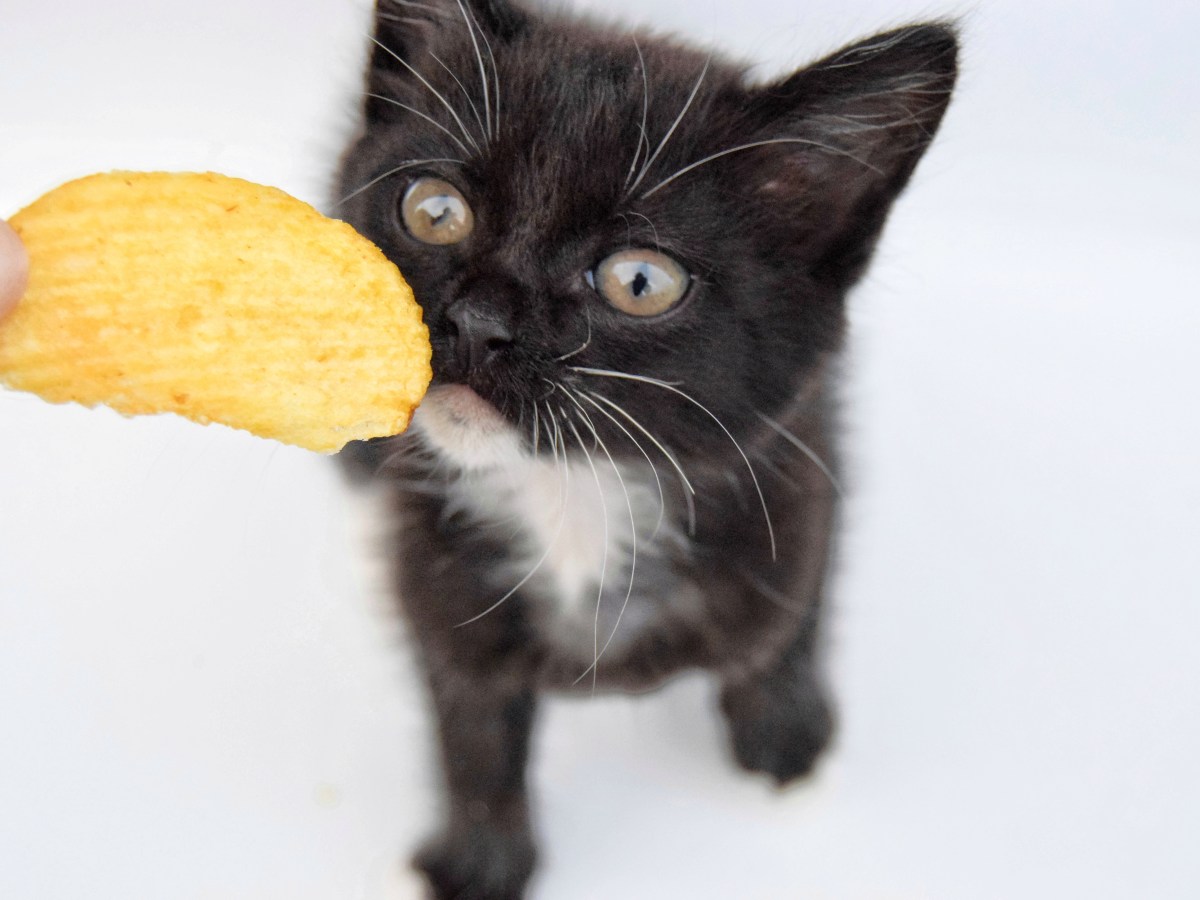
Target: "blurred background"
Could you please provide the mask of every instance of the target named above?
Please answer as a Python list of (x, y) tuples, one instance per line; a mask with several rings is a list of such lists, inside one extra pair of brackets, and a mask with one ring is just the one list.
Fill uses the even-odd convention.
[[(687, 676), (652, 697), (549, 702), (532, 769), (544, 860), (533, 898), (955, 899), (1200, 897), (1200, 654), (1200, 359), (1200, 119), (1195, 106), (1200, 8), (1176, 2), (846, 0), (579, 0), (576, 7), (686, 35), (750, 61), (767, 78), (883, 27), (932, 16), (962, 16), (964, 75), (941, 134), (893, 216), (872, 272), (853, 296), (846, 444), (851, 489), (831, 619), (831, 670), (843, 715), (838, 746), (809, 784), (781, 793), (733, 768), (707, 680)], [(328, 460), (219, 428), (54, 406), (0, 392), (0, 897), (393, 900), (421, 895), (403, 860), (433, 822), (437, 794), (428, 727), (403, 627), (389, 609), (376, 552), (385, 540), (372, 498), (349, 490)], [(110, 168), (211, 169), (276, 185), (326, 206), (332, 168), (353, 127), (369, 9), (355, 0), (0, 2), (0, 215), (9, 215), (65, 179)]]

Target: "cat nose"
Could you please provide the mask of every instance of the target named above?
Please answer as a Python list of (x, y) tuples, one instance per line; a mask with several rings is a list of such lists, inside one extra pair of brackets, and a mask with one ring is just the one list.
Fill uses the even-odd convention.
[(511, 317), (495, 304), (487, 304), (474, 297), (462, 297), (451, 304), (446, 313), (450, 342), (456, 361), (465, 374), (491, 363), (513, 343), (513, 333)]

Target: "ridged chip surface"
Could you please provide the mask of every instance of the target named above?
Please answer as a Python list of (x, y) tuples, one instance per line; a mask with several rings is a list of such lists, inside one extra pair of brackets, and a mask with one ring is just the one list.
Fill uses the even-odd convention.
[(14, 314), (0, 324), (0, 382), (51, 401), (108, 406), (127, 415), (172, 412), (202, 423), (216, 422), (321, 452), (334, 452), (350, 440), (397, 434), (405, 429), (430, 380), (430, 345), (419, 307), (396, 267), (375, 246), (352, 229), (279, 190), (216, 174), (113, 172), (70, 181), (36, 201), (9, 220), (31, 255), (29, 288)]

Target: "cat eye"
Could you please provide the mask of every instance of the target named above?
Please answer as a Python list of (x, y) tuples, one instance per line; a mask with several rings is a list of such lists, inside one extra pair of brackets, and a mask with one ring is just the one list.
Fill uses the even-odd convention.
[(401, 201), (401, 213), (405, 229), (416, 239), (426, 244), (444, 245), (457, 243), (465, 239), (472, 231), (474, 222), (473, 212), (460, 191), (448, 182), (434, 177), (417, 178), (408, 188)]
[(690, 283), (690, 275), (677, 261), (662, 253), (645, 249), (629, 249), (613, 254), (602, 261), (593, 272), (588, 272), (588, 282), (613, 306), (623, 312), (636, 316), (653, 316), (665, 312), (677, 304), (686, 293)]

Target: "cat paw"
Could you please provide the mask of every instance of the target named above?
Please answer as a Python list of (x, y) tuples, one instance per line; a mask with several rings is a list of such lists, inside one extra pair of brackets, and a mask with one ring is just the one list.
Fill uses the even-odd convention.
[(720, 705), (728, 720), (734, 753), (740, 766), (750, 772), (767, 774), (781, 787), (809, 774), (832, 738), (835, 722), (832, 708), (819, 687), (812, 682), (797, 684), (767, 682), (725, 689)]
[(433, 900), (523, 900), (525, 887), (533, 871), (536, 855), (532, 840), (528, 833), (506, 833), (490, 827), (481, 826), (458, 832), (447, 833), (429, 842), (414, 856), (413, 865), (427, 877)]

